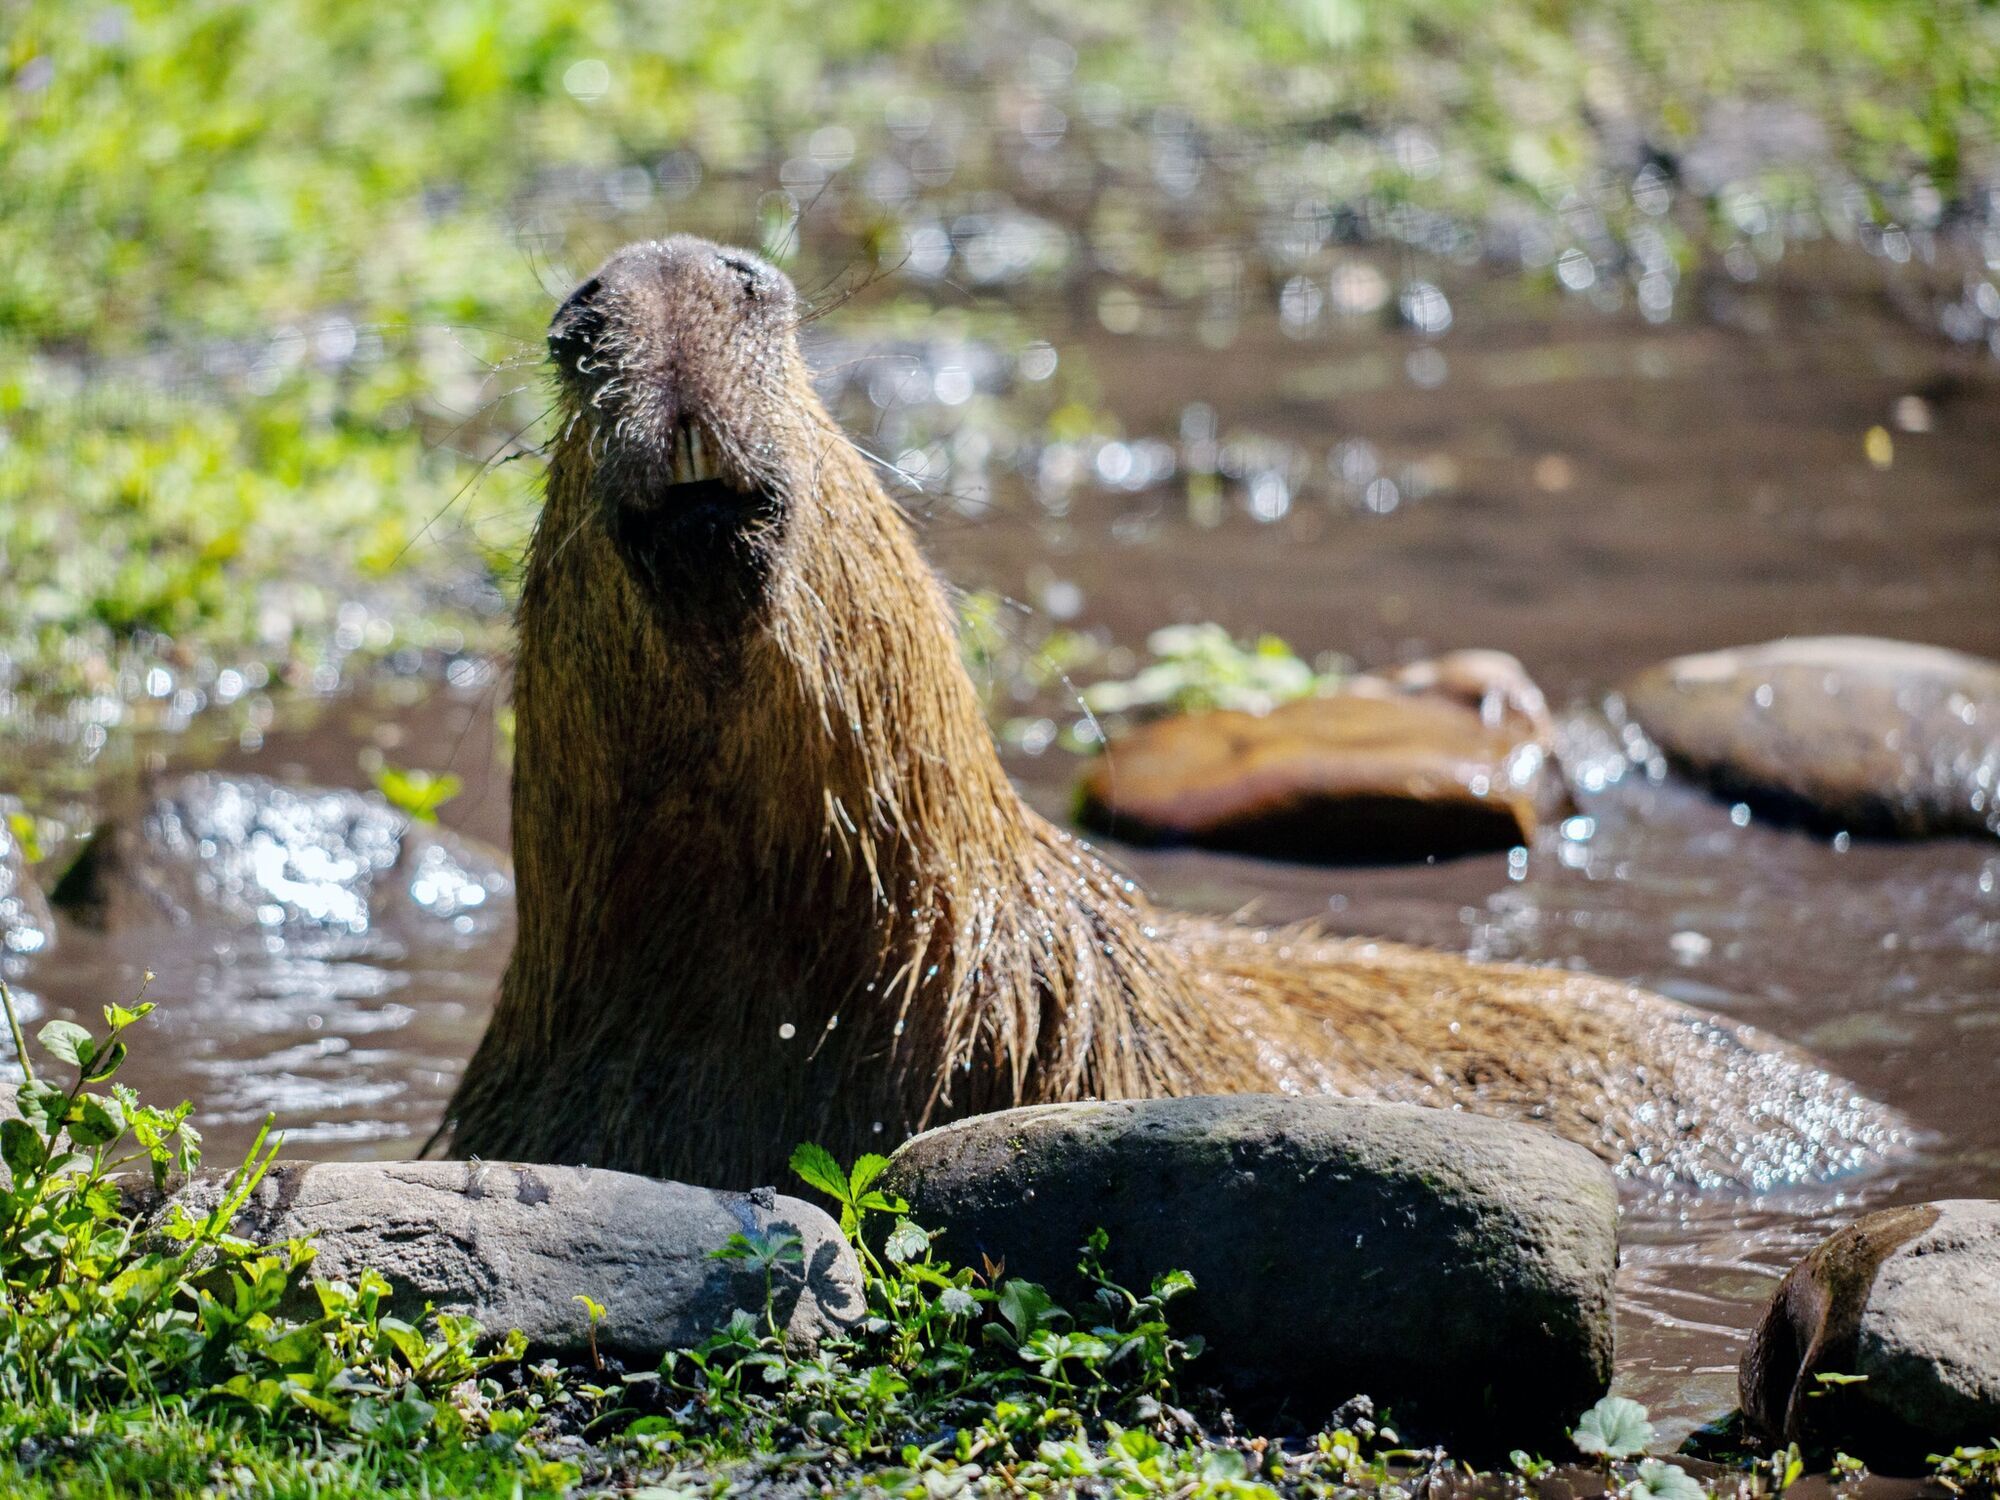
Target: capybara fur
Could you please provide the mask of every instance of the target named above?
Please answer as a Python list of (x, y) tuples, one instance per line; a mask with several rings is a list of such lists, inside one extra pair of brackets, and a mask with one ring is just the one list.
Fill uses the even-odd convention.
[(588, 1164), (729, 1187), (779, 1180), (794, 1145), (813, 1140), (848, 1158), (952, 1117), (1030, 1102), (1213, 1092), (1334, 1091), (1538, 1119), (1636, 1174), (1697, 1184), (1766, 1182), (1845, 1170), (1868, 1160), (1897, 1130), (1892, 1118), (1781, 1046), (1653, 995), (1598, 978), (1166, 912), (1088, 845), (1028, 810), (1005, 776), (959, 652), (952, 609), (899, 508), (817, 398), (797, 343), (798, 301), (784, 276), (750, 255), (680, 237), (621, 250), (560, 307), (549, 333), (563, 416), (520, 598), (513, 815), (521, 928), (496, 1011), (449, 1109), (450, 1148), (458, 1155)]

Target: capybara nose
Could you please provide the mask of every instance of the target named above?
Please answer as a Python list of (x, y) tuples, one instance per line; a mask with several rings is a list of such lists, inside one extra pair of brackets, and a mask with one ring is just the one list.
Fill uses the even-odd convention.
[(603, 289), (602, 275), (593, 275), (579, 286), (560, 306), (551, 321), (548, 336), (548, 346), (552, 357), (566, 370), (573, 374), (584, 373), (591, 353), (604, 329), (605, 321), (603, 311), (597, 304)]
[(745, 319), (790, 308), (794, 292), (784, 275), (755, 255), (688, 235), (628, 245), (611, 256), (560, 305), (550, 323), (549, 348), (558, 363), (574, 374), (610, 373), (594, 355), (615, 355), (621, 361), (662, 354), (683, 335), (697, 328), (733, 332)]

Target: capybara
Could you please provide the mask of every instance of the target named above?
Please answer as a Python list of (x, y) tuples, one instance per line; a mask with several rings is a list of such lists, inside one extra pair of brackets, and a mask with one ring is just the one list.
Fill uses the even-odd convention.
[(1292, 929), (1269, 930), (1162, 910), (1094, 849), (1026, 808), (1004, 773), (958, 649), (952, 610), (898, 506), (817, 398), (796, 338), (800, 306), (786, 277), (754, 256), (682, 236), (618, 251), (558, 309), (549, 336), (563, 414), (519, 606), (513, 817), (521, 928), (495, 1014), (448, 1111), (454, 1154), (600, 1166), (733, 1187), (775, 1180), (802, 1140), (850, 1157), (949, 1118), (1029, 1102), (1212, 1092), (1325, 1090), (1539, 1119), (1634, 1174), (1695, 1184), (1760, 1183), (1838, 1172), (1866, 1162), (1897, 1134), (1896, 1120), (1783, 1046), (1619, 982)]

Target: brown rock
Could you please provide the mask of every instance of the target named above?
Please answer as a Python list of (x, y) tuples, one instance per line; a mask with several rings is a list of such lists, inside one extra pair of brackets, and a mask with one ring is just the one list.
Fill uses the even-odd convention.
[(1874, 1212), (1830, 1237), (1806, 1256), (1783, 1280), (1739, 1366), (1739, 1396), (1746, 1415), (1767, 1434), (1815, 1449), (1844, 1449), (1880, 1466), (1911, 1465), (1962, 1444), (1991, 1442), (2000, 1431), (2000, 1201), (1948, 1200)]
[(1955, 833), (2000, 833), (2000, 663), (1935, 647), (1864, 637), (1797, 638), (1678, 658), (1648, 669), (1626, 687), (1623, 699), (1633, 719), (1676, 765), (1730, 797), (1741, 798), (1771, 815), (1858, 834), (1916, 836)]
[(1082, 818), (1094, 828), (1136, 842), (1177, 842), (1328, 863), (1401, 862), (1505, 848), (1527, 842), (1544, 812), (1565, 799), (1553, 757), (1549, 717), (1541, 694), (1515, 659), (1498, 652), (1467, 651), (1354, 680), (1336, 695), (1298, 700), (1263, 716), (1226, 711), (1177, 716), (1146, 725), (1113, 743), (1084, 778)]

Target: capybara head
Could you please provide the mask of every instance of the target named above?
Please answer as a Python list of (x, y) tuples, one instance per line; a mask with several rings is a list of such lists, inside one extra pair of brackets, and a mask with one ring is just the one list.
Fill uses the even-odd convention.
[(815, 483), (812, 470), (834, 435), (814, 400), (796, 344), (797, 297), (785, 275), (747, 252), (679, 236), (628, 246), (612, 256), (560, 305), (547, 338), (571, 432), (582, 439), (588, 491), (607, 534), (655, 607), (710, 623), (718, 604), (753, 605), (767, 585), (793, 496)]

